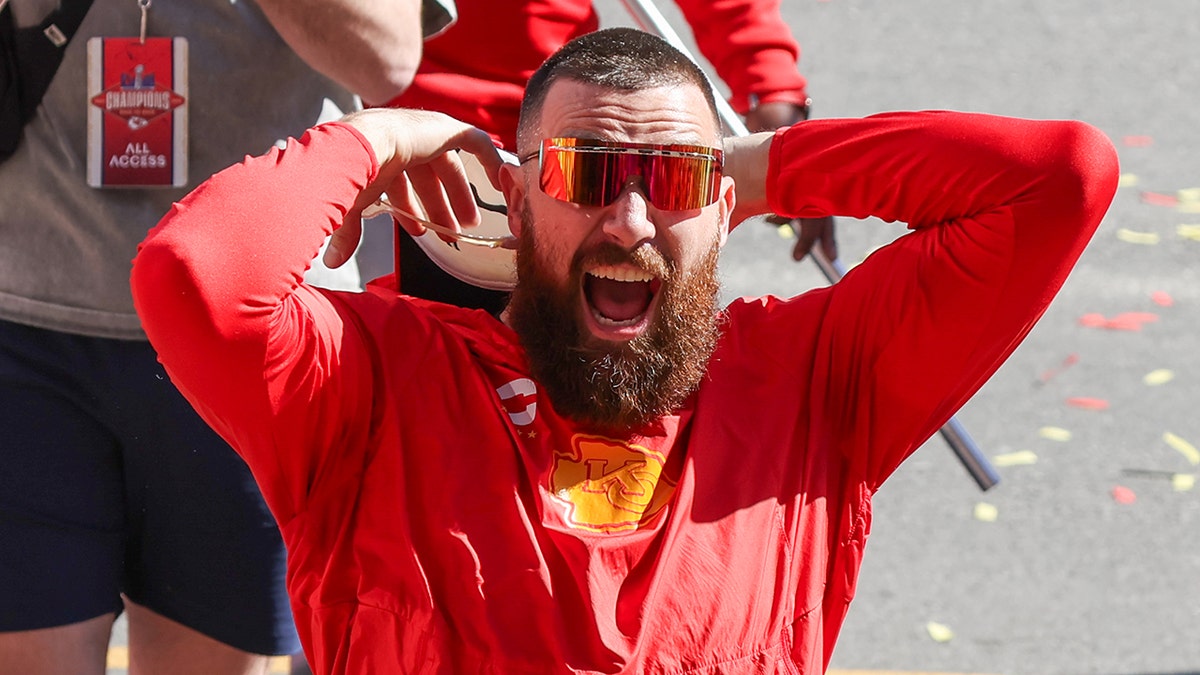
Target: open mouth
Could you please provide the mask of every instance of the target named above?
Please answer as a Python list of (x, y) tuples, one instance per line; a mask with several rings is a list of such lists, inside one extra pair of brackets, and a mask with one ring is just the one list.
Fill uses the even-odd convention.
[(590, 316), (603, 332), (630, 333), (627, 337), (631, 337), (647, 324), (650, 311), (662, 285), (661, 279), (648, 271), (628, 265), (603, 265), (588, 271), (583, 277), (583, 289)]

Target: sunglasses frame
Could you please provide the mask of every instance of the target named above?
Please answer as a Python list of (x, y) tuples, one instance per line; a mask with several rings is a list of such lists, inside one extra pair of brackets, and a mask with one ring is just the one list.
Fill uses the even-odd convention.
[(539, 185), (545, 193), (558, 200), (585, 206), (606, 206), (616, 199), (624, 188), (604, 203), (588, 203), (555, 194), (547, 190), (545, 165), (548, 153), (624, 155), (702, 160), (709, 164), (707, 185), (695, 188), (693, 192), (704, 190), (703, 196), (698, 196), (686, 206), (672, 209), (664, 208), (655, 203), (654, 189), (646, 176), (642, 175), (643, 192), (650, 203), (660, 210), (671, 211), (691, 210), (711, 205), (719, 199), (719, 189), (723, 172), (723, 150), (714, 147), (692, 144), (655, 144), (568, 137), (555, 137), (542, 140), (536, 153), (532, 153), (520, 159), (522, 164), (536, 158), (538, 162)]

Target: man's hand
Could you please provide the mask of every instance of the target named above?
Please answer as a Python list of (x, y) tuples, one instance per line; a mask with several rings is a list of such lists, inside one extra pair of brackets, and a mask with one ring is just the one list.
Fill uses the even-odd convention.
[(746, 125), (750, 132), (773, 131), (779, 128), (792, 125), (808, 118), (808, 107), (789, 102), (778, 101), (761, 103), (746, 114)]
[[(342, 225), (332, 236), (323, 259), (327, 267), (337, 267), (350, 258), (360, 239), (362, 210), (376, 202), (385, 191), (394, 207), (459, 231), (465, 226), (479, 225), (480, 217), (470, 186), (456, 149), (474, 154), (479, 160), (493, 185), (497, 187), (501, 159), (490, 138), (485, 132), (440, 113), (413, 110), (378, 108), (352, 113), (341, 120), (359, 131), (371, 145), (380, 167), (376, 179), (365, 188), (345, 217)], [(425, 228), (416, 222), (401, 218), (401, 225), (414, 237), (423, 234)]]
[(829, 216), (821, 218), (800, 218), (793, 220), (777, 215), (771, 215), (764, 218), (768, 223), (777, 226), (789, 225), (796, 231), (797, 239), (792, 251), (793, 259), (799, 261), (811, 252), (813, 246), (819, 243), (821, 253), (830, 261), (836, 260), (838, 252), (835, 236), (835, 222), (833, 217)]
[[(772, 215), (767, 217), (767, 222), (777, 226), (789, 224), (796, 230), (798, 238), (792, 252), (792, 257), (796, 260), (802, 260), (811, 250), (815, 244), (819, 244), (821, 251), (829, 261), (837, 259), (837, 249), (834, 219), (830, 217), (818, 218), (803, 218), (792, 221), (784, 217)], [(759, 105), (746, 115), (746, 125), (751, 132), (770, 131), (786, 126), (793, 125), (808, 118), (808, 107), (788, 102), (767, 102)]]

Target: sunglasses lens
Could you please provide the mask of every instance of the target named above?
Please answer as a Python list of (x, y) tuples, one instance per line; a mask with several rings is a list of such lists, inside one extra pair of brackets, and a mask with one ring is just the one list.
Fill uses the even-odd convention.
[(650, 166), (646, 166), (643, 175), (646, 184), (647, 194), (656, 207), (663, 210), (687, 210), (700, 208), (710, 204), (715, 200), (720, 179), (720, 173), (713, 161), (695, 157), (659, 157)]
[(586, 206), (601, 206), (610, 203), (621, 190), (620, 156), (603, 153), (585, 153), (557, 147), (543, 149), (541, 172), (541, 184), (544, 191), (553, 198)]
[(605, 206), (616, 200), (631, 180), (638, 179), (647, 197), (656, 208), (663, 210), (690, 210), (709, 205), (716, 200), (721, 176), (720, 151), (702, 146), (633, 144), (562, 138), (544, 140), (541, 152), (540, 181), (543, 191), (553, 198), (586, 206)]

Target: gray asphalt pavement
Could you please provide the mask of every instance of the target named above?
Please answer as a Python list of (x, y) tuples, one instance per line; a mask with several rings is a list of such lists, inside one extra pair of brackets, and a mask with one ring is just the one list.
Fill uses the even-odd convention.
[[(957, 416), (986, 455), (998, 462), (1017, 452), (1035, 463), (998, 467), (1002, 483), (983, 494), (942, 441), (933, 438), (880, 491), (857, 598), (834, 656), (835, 668), (990, 673), (1137, 675), (1200, 674), (1200, 487), (1184, 489), (1200, 470), (1180, 440), (1200, 447), (1200, 359), (1196, 354), (1200, 284), (1200, 241), (1186, 237), (1200, 227), (1200, 108), (1200, 5), (1182, 0), (1119, 2), (1108, 0), (1028, 0), (889, 2), (881, 0), (784, 0), (783, 14), (804, 47), (801, 69), (809, 79), (816, 117), (859, 116), (896, 109), (955, 109), (1040, 118), (1073, 118), (1089, 121), (1110, 135), (1118, 149), (1125, 178), (1106, 220), (1056, 302), (1014, 356)], [(790, 243), (769, 226), (746, 224), (731, 239), (721, 260), (728, 294), (792, 293), (824, 283), (815, 266), (790, 260)], [(838, 222), (842, 259), (848, 265), (904, 230), (891, 224), (843, 219)], [(1123, 314), (1135, 330), (1086, 326), (1079, 319), (1092, 314), (1111, 320)], [(607, 23), (631, 24), (617, 0), (599, 4)], [(1071, 398), (1097, 399), (1102, 411), (1070, 405)], [(658, 3), (677, 28), (685, 25), (669, 2)], [(975, 516), (980, 502), (994, 508), (994, 522)], [(1053, 440), (1047, 426), (1070, 432), (1070, 440)], [(1168, 382), (1148, 385), (1143, 379), (1154, 371)]]

